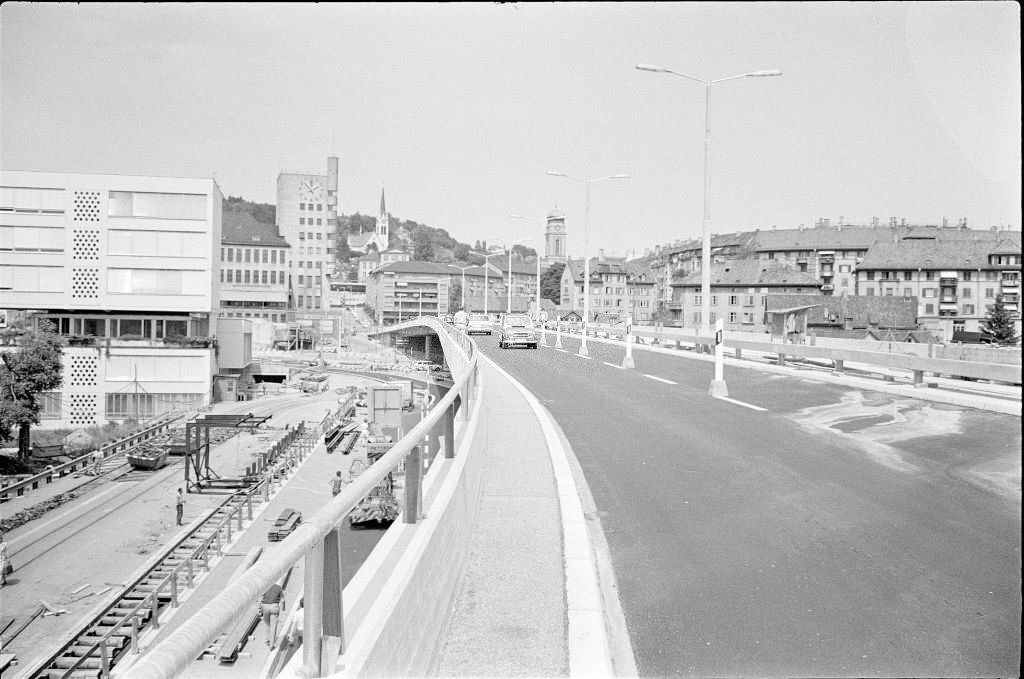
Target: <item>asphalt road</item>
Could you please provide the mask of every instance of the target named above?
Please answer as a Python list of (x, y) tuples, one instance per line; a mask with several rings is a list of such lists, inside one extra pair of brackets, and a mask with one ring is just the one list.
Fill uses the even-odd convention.
[(575, 356), (580, 339), (564, 338), (564, 350), (499, 350), (493, 338), (477, 337), (483, 352), (531, 390), (550, 410), (572, 444), (601, 514), (640, 676), (1019, 676), (1021, 595), (1019, 456), (1021, 432), (1020, 418), (921, 402), (748, 369), (727, 369), (726, 378), (732, 403), (708, 397), (712, 363), (635, 351), (636, 370), (619, 370), (622, 349), (591, 341), (589, 360)]

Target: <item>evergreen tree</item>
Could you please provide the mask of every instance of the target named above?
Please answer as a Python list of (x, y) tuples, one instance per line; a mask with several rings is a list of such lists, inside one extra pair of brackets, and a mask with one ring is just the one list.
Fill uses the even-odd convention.
[(556, 262), (543, 272), (541, 278), (541, 298), (551, 300), (555, 305), (560, 304), (561, 286), (561, 280), (566, 264), (561, 262)]
[(1012, 313), (1006, 308), (1000, 293), (996, 298), (994, 304), (988, 306), (987, 315), (980, 328), (984, 337), (993, 343), (1001, 345), (1015, 345), (1019, 339), (1016, 335), (1014, 318)]

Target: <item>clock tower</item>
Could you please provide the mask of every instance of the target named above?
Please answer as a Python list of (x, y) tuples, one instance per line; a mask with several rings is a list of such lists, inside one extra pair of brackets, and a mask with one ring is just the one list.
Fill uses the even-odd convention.
[(542, 261), (542, 266), (547, 267), (556, 262), (566, 262), (568, 258), (566, 250), (566, 241), (567, 237), (565, 223), (565, 213), (556, 207), (548, 213), (546, 222), (545, 239), (545, 255)]

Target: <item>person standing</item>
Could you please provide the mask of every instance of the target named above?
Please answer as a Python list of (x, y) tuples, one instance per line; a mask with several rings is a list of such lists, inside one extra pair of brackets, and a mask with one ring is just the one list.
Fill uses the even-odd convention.
[(185, 501), (183, 492), (181, 488), (177, 489), (176, 504), (176, 525), (181, 527), (183, 520), (183, 510)]
[(11, 564), (8, 549), (8, 544), (4, 535), (0, 532), (0, 586), (6, 585), (7, 575), (13, 572), (13, 565)]
[(92, 452), (91, 456), (92, 460), (92, 471), (94, 476), (99, 476), (101, 467), (103, 460), (103, 456), (102, 452), (98, 448)]
[(263, 594), (258, 603), (258, 614), (266, 627), (266, 644), (270, 649), (274, 649), (276, 644), (277, 630), (280, 614), (284, 606), (284, 594), (282, 589), (276, 582)]
[(336, 471), (336, 475), (331, 481), (332, 497), (338, 495), (342, 491), (343, 485), (342, 472), (340, 471)]

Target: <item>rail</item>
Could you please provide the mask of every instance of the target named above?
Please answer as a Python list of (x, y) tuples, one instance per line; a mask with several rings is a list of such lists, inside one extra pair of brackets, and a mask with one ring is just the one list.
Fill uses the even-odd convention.
[[(725, 332), (725, 347), (732, 350), (736, 358), (742, 358), (742, 351), (751, 351), (775, 355), (781, 365), (787, 358), (814, 359), (831, 361), (836, 372), (843, 372), (846, 361), (893, 369), (903, 369), (912, 373), (912, 381), (915, 386), (924, 386), (924, 378), (926, 373), (1021, 384), (1021, 375), (1019, 367), (1010, 364), (939, 358), (847, 348), (838, 348), (732, 338), (729, 332)], [(680, 329), (652, 329), (634, 326), (631, 333), (635, 339), (646, 338), (652, 343), (680, 347), (686, 344), (695, 346), (714, 346), (714, 337), (686, 332)], [(588, 335), (602, 333), (607, 337), (625, 338), (626, 330), (624, 326), (589, 324)]]
[(342, 532), (340, 526), (347, 515), (388, 475), (404, 464), (406, 478), (402, 523), (416, 525), (420, 520), (420, 479), (423, 469), (422, 443), (428, 435), (444, 434), (443, 457), (453, 459), (455, 451), (454, 431), (456, 414), (465, 421), (469, 416), (471, 398), (475, 398), (478, 364), (473, 342), (439, 320), (431, 318), (413, 321), (402, 326), (427, 325), (461, 351), (460, 355), (453, 354), (448, 361), (458, 375), (452, 388), (437, 401), (426, 417), (322, 509), (296, 529), (271, 553), (267, 554), (193, 616), (187, 625), (176, 630), (139, 660), (125, 675), (133, 679), (166, 679), (177, 676), (227, 627), (251, 606), (252, 602), (300, 560), (304, 558), (303, 658), (305, 676), (318, 677), (329, 671), (329, 656), (339, 653), (354, 632), (344, 629), (340, 564)]
[[(305, 447), (290, 445), (306, 433), (301, 425), (272, 447), (267, 469), (261, 480), (244, 490), (234, 493), (217, 508), (211, 511), (209, 517), (168, 548), (161, 559), (127, 586), (116, 600), (82, 628), (86, 634), (104, 620), (103, 626), (110, 628), (96, 640), (83, 642), (84, 634), (78, 633), (34, 672), (32, 677), (59, 676), (63, 679), (74, 676), (79, 671), (100, 669), (100, 677), (108, 677), (121, 645), (116, 639), (124, 637), (124, 629), (129, 628), (129, 653), (139, 654), (139, 636), (145, 624), (159, 630), (161, 601), (168, 600), (175, 609), (179, 604), (180, 588), (192, 589), (200, 573), (209, 573), (211, 559), (221, 556), (225, 545), (232, 542), (233, 530), (244, 531), (243, 521), (253, 522), (253, 498), (261, 494), (264, 502), (269, 499), (270, 487), (279, 470), (285, 466), (293, 466), (304, 455)], [(213, 530), (154, 585), (147, 581), (150, 575), (165, 565), (182, 545), (200, 534)], [(53, 663), (71, 646), (78, 646), (78, 655), (66, 667), (52, 668)], [(152, 589), (136, 604), (128, 606), (124, 603), (144, 581)], [(106, 618), (111, 610), (123, 611), (114, 619)], [(211, 525), (211, 520), (226, 507), (226, 512)]]
[[(91, 453), (86, 453), (68, 462), (56, 466), (12, 484), (0, 487), (0, 503), (10, 498), (23, 496), (26, 490), (36, 490), (42, 485), (47, 485), (55, 480), (86, 467), (91, 463)], [(132, 435), (105, 445), (99, 448), (104, 460), (127, 450), (164, 432), (183, 415), (177, 414), (171, 416)]]

